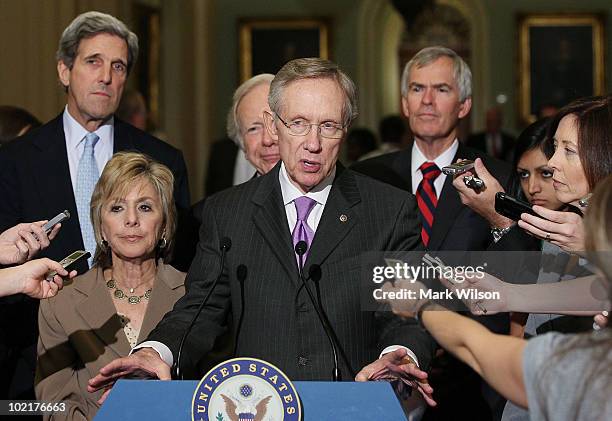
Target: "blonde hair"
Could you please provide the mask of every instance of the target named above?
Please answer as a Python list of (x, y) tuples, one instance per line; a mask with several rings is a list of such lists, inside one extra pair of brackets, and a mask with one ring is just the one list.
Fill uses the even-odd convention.
[(131, 187), (140, 182), (145, 181), (149, 182), (159, 196), (163, 217), (162, 228), (158, 234), (158, 244), (165, 237), (166, 247), (158, 247), (156, 258), (169, 259), (172, 243), (176, 227), (176, 210), (173, 198), (174, 177), (171, 171), (164, 165), (143, 154), (135, 152), (118, 152), (107, 163), (97, 183), (92, 196), (90, 206), (90, 214), (97, 245), (94, 260), (95, 264), (104, 267), (112, 266), (111, 253), (108, 247), (104, 246), (101, 229), (102, 219), (102, 209), (105, 204), (118, 197), (125, 197)]

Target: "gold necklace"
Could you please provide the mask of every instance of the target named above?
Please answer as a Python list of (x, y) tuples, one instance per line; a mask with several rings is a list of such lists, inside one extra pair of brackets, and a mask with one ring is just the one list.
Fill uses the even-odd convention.
[[(123, 290), (119, 288), (117, 283), (114, 279), (110, 279), (110, 280), (106, 282), (106, 286), (110, 289), (115, 289), (113, 296), (118, 299), (122, 299), (127, 298), (128, 303), (135, 305), (140, 303), (142, 298), (149, 300), (152, 292), (152, 288), (149, 288), (144, 294), (140, 295), (129, 295), (125, 294)], [(134, 288), (130, 288), (129, 292), (132, 294), (134, 293)]]

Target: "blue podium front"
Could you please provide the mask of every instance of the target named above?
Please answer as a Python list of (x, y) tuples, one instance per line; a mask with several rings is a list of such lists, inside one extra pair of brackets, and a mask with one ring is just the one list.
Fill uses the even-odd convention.
[[(404, 413), (389, 383), (383, 382), (296, 382), (294, 384), (301, 399), (304, 421), (340, 421), (344, 420), (359, 421), (383, 420), (388, 421), (406, 421)], [(193, 394), (198, 384), (196, 381), (119, 380), (95, 418), (96, 421), (124, 421), (191, 420), (191, 406)]]

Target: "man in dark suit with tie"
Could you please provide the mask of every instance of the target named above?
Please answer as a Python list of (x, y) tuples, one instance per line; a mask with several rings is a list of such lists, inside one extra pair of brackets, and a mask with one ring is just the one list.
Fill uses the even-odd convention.
[[(199, 247), (186, 282), (188, 291), (135, 353), (112, 363), (90, 382), (90, 390), (111, 386), (118, 374), (146, 372), (167, 380), (183, 332), (220, 271), (220, 242), (226, 236), (233, 243), (226, 255), (221, 278), (186, 342), (181, 364), (183, 368), (194, 366), (228, 327), (236, 336), (236, 355), (261, 358), (276, 365), (294, 380), (327, 380), (331, 378), (333, 359), (328, 340), (298, 276), (301, 261), (294, 250), (298, 239), (307, 243), (302, 272), (309, 278), (312, 267), (320, 268), (320, 276), (307, 280), (337, 336), (341, 356), (339, 364), (344, 379), (349, 380), (355, 372), (358, 380), (369, 380), (385, 367), (385, 361), (400, 364), (407, 374), (423, 380), (427, 375), (416, 367), (426, 370), (435, 345), (430, 336), (413, 322), (399, 319), (390, 313), (365, 311), (361, 309), (359, 279), (364, 251), (411, 250), (419, 247), (419, 224), (414, 196), (342, 167), (338, 160), (340, 147), (350, 123), (356, 116), (356, 90), (352, 81), (333, 63), (321, 58), (292, 60), (281, 69), (271, 84), (269, 98), (271, 112), (265, 115), (266, 128), (279, 145), (281, 160), (269, 173), (209, 198), (204, 209)], [(419, 390), (431, 401), (431, 388), (421, 380)], [(237, 270), (242, 264), (246, 270), (243, 284), (238, 278)]]
[(113, 117), (120, 101), (126, 80), (138, 54), (138, 39), (124, 24), (112, 16), (96, 12), (88, 12), (77, 17), (65, 30), (60, 41), (57, 56), (58, 77), (67, 92), (67, 106), (60, 115), (46, 124), (0, 150), (0, 224), (0, 230), (4, 230), (20, 222), (49, 219), (65, 209), (70, 210), (71, 218), (63, 223), (61, 231), (44, 254), (58, 261), (72, 251), (85, 248), (93, 254), (96, 244), (84, 242), (84, 236), (89, 237), (85, 231), (90, 228), (88, 199), (83, 207), (79, 202), (79, 194), (93, 186), (81, 186), (88, 169), (79, 164), (86, 159), (87, 137), (96, 138), (90, 163), (95, 166), (97, 173), (91, 180), (94, 185), (101, 171), (114, 152), (125, 150), (136, 150), (147, 154), (168, 166), (176, 176), (175, 197), (178, 207), (187, 208), (190, 203), (185, 162), (179, 150)]
[(467, 64), (452, 50), (442, 47), (430, 47), (420, 51), (407, 63), (402, 76), (402, 109), (409, 122), (414, 138), (412, 146), (402, 151), (385, 155), (358, 163), (351, 168), (375, 178), (379, 178), (412, 192), (416, 195), (423, 224), (422, 238), (425, 246), (431, 250), (487, 250), (493, 242), (491, 228), (486, 220), (462, 204), (459, 195), (452, 184), (453, 179), (441, 172), (441, 168), (461, 159), (473, 160), (480, 158), (503, 186), (509, 186), (511, 179), (510, 166), (479, 151), (463, 146), (456, 137), (459, 121), (469, 113), (472, 105), (471, 90), (471, 72)]
[[(505, 247), (509, 249), (521, 249), (521, 244), (504, 244), (503, 242), (519, 240), (514, 236), (505, 236), (508, 230), (508, 219), (500, 215), (494, 226), (467, 206), (463, 205), (459, 194), (453, 185), (453, 177), (440, 172), (442, 168), (459, 160), (482, 160), (485, 166), (507, 191), (512, 182), (510, 166), (479, 151), (462, 145), (457, 138), (457, 128), (460, 120), (469, 114), (472, 105), (471, 88), (471, 72), (467, 64), (453, 50), (443, 47), (429, 47), (418, 52), (404, 67), (401, 84), (403, 113), (408, 119), (414, 138), (412, 146), (402, 151), (385, 155), (358, 163), (351, 168), (357, 171), (385, 181), (416, 194), (422, 223), (422, 241), (426, 248), (433, 251), (482, 251)], [(447, 371), (448, 375), (436, 389), (443, 394), (439, 398), (438, 414), (451, 416), (459, 401), (466, 405), (473, 405), (477, 415), (479, 406), (486, 413), (489, 409), (474, 400), (479, 396), (480, 382), (474, 372), (466, 372), (467, 366), (462, 365), (457, 370)], [(499, 333), (509, 333), (509, 318), (506, 314), (478, 318), (485, 326)], [(454, 383), (462, 378), (472, 378), (472, 387), (466, 383)], [(496, 410), (502, 410), (504, 405), (495, 403)]]
[[(169, 167), (175, 175), (175, 197), (178, 207), (187, 208), (190, 203), (185, 162), (179, 150), (113, 117), (119, 103), (127, 77), (138, 55), (138, 39), (122, 22), (112, 16), (97, 12), (88, 12), (77, 17), (64, 31), (60, 40), (57, 55), (58, 76), (67, 93), (67, 106), (58, 117), (2, 148), (0, 154), (0, 232), (21, 222), (49, 219), (67, 208), (71, 217), (63, 223), (58, 235), (42, 255), (59, 261), (75, 250), (84, 249), (94, 254), (96, 246), (89, 215), (89, 203), (93, 189), (101, 171), (114, 152), (125, 150), (136, 150), (147, 154)], [(14, 349), (35, 344), (37, 303), (22, 299), (12, 299), (13, 303), (2, 306), (4, 315), (11, 315), (11, 323), (17, 322), (19, 335), (9, 333), (16, 329), (7, 325), (7, 317), (2, 317), (2, 330), (14, 343)], [(86, 261), (75, 268), (81, 273), (89, 269)]]

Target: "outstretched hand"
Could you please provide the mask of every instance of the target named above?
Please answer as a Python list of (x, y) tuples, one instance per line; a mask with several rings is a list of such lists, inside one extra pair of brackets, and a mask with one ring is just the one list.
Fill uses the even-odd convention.
[(433, 398), (433, 389), (429, 384), (427, 380), (428, 374), (421, 370), (409, 356), (404, 348), (401, 348), (385, 354), (375, 361), (367, 365), (359, 372), (355, 378), (356, 381), (378, 381), (382, 380), (391, 381), (398, 380), (397, 387), (400, 394), (406, 385), (418, 390), (424, 398), (428, 405), (433, 406), (437, 404)]
[[(440, 278), (441, 283), (447, 288), (454, 293), (455, 297), (460, 298), (472, 314), (477, 315), (492, 315), (500, 312), (504, 312), (508, 311), (508, 301), (510, 292), (507, 283), (483, 271), (482, 274), (475, 273), (473, 276), (462, 275), (465, 279), (462, 283), (450, 278)], [(499, 299), (495, 298), (491, 298), (471, 299), (471, 294), (462, 299), (456, 292), (463, 289), (470, 290), (475, 290), (480, 293), (489, 293), (499, 292)], [(487, 296), (494, 297), (494, 294), (487, 294)]]
[[(474, 168), (463, 173), (457, 176), (453, 179), (453, 185), (456, 189), (460, 197), (462, 203), (467, 206), (487, 220), (492, 227), (503, 228), (513, 225), (513, 221), (499, 214), (495, 210), (495, 196), (497, 192), (504, 192), (504, 189), (499, 182), (486, 168), (481, 158), (477, 158), (474, 162)], [(463, 180), (467, 176), (476, 176), (485, 182), (485, 187), (480, 190), (475, 190), (467, 186)]]
[[(43, 258), (30, 261), (18, 266), (5, 269), (10, 273), (10, 282), (15, 285), (13, 293), (22, 293), (37, 299), (43, 299), (55, 296), (63, 286), (63, 281), (62, 277), (67, 277), (71, 278), (77, 275), (76, 271), (67, 272), (59, 263), (47, 258)], [(58, 272), (51, 279), (48, 275), (50, 271)]]
[(100, 369), (99, 373), (94, 377), (89, 380), (87, 388), (88, 392), (92, 393), (99, 390), (105, 390), (98, 402), (99, 404), (103, 403), (116, 381), (122, 378), (133, 378), (148, 379), (171, 380), (170, 366), (165, 363), (154, 349), (150, 348), (143, 348), (126, 357), (116, 359)]

